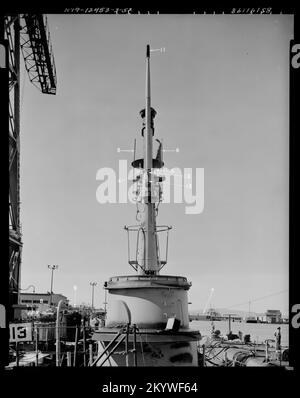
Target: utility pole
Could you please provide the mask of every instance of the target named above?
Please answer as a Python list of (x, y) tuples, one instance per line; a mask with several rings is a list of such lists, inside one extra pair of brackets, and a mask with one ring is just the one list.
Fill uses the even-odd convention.
[(73, 306), (76, 307), (77, 303), (76, 297), (77, 287), (76, 285), (73, 286), (74, 294), (74, 299)]
[(90, 282), (90, 284), (92, 287), (92, 312), (94, 308), (94, 287), (98, 284), (95, 282)]
[(51, 281), (50, 296), (50, 306), (52, 305), (52, 301), (53, 289), (53, 274), (54, 270), (58, 269), (58, 265), (48, 265), (48, 267), (51, 271)]

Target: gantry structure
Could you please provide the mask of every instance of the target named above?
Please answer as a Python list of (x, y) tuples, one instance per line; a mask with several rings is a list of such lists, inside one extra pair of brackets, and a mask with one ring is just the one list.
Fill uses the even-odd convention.
[(5, 49), (6, 66), (8, 70), (6, 90), (8, 94), (9, 104), (8, 114), (9, 124), (8, 132), (9, 138), (9, 298), (8, 319), (11, 320), (14, 316), (13, 308), (17, 306), (19, 302), (22, 244), (22, 232), (20, 218), (20, 100), (20, 63), (22, 57), (30, 80), (43, 94), (56, 94), (57, 78), (47, 19), (44, 14), (17, 14), (1, 16), (0, 39)]

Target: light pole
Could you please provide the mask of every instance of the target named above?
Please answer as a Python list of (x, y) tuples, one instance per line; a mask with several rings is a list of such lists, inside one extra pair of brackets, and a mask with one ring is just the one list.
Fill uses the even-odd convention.
[(53, 287), (53, 271), (57, 269), (58, 267), (58, 265), (48, 265), (48, 268), (51, 269), (51, 282), (50, 297), (50, 307), (52, 304), (52, 299), (53, 289), (52, 291)]
[(75, 308), (76, 306), (76, 298), (77, 286), (75, 285), (73, 286), (74, 292), (74, 303), (73, 304)]
[(98, 284), (95, 282), (90, 282), (90, 284), (92, 287), (92, 312), (94, 308), (94, 287)]

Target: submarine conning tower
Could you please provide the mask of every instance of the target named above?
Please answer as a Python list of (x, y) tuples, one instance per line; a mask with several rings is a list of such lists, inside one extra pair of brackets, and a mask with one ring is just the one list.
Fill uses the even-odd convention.
[[(124, 325), (133, 325), (138, 328), (141, 341), (146, 344), (140, 353), (148, 366), (172, 366), (181, 365), (197, 366), (197, 341), (200, 337), (199, 331), (189, 330), (188, 301), (187, 292), (191, 285), (184, 276), (160, 275), (161, 270), (167, 262), (169, 232), (172, 227), (165, 225), (157, 225), (158, 206), (162, 199), (162, 184), (165, 177), (161, 174), (164, 165), (162, 140), (154, 139), (154, 119), (157, 113), (151, 106), (150, 63), (150, 45), (146, 46), (146, 71), (145, 108), (140, 111), (142, 119), (142, 126), (140, 138), (142, 147), (141, 156), (137, 157), (136, 139), (134, 146), (134, 158), (131, 164), (134, 170), (135, 198), (137, 209), (136, 219), (138, 224), (124, 227), (128, 236), (128, 262), (135, 271), (133, 275), (125, 275), (111, 277), (104, 285), (108, 292), (108, 301), (105, 327), (94, 333), (93, 338), (100, 341), (103, 353), (107, 347), (106, 343), (112, 341), (113, 333), (117, 333)], [(121, 366), (125, 363), (120, 356), (110, 355), (114, 366)], [(135, 249), (131, 250), (131, 242), (134, 242)], [(158, 142), (158, 149), (153, 148)]]

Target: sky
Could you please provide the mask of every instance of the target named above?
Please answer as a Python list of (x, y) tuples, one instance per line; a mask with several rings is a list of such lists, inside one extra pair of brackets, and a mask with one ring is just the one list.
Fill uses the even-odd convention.
[(110, 276), (134, 273), (127, 261), (127, 237), (123, 227), (135, 223), (135, 206), (131, 204), (101, 204), (95, 199), (99, 183), (95, 178), (99, 169), (109, 167), (118, 171), (119, 160), (132, 161), (132, 152), (118, 152), (117, 148), (131, 149), (134, 139), (140, 136), (142, 121), (138, 112), (144, 107), (145, 71), (145, 48), (148, 43), (154, 48), (165, 47), (165, 53), (151, 53), (152, 105), (158, 113), (155, 119), (155, 137), (162, 137), (166, 149), (179, 148), (179, 152), (166, 152), (163, 157), (167, 168), (204, 168), (204, 210), (199, 214), (186, 214), (184, 203), (161, 204), (157, 224), (173, 225), (169, 240), (168, 263), (161, 273), (186, 276), (192, 283), (189, 295), (190, 311), (204, 308), (214, 287), (210, 306), (243, 310), (250, 310), (260, 312), (273, 308), (288, 312), (288, 246), (289, 54), (289, 42), (293, 37), (293, 16), (286, 15), (49, 15), (48, 19), (57, 73), (57, 95), (45, 95), (30, 83), (23, 67), (21, 78), (21, 216), (23, 239), (21, 278), (22, 289), (33, 284), (38, 292), (50, 291), (50, 273), (47, 264), (59, 264), (54, 276), (53, 291), (67, 295), (71, 303), (91, 303), (91, 282), (98, 282), (95, 291), (95, 306), (102, 307), (104, 300), (103, 284)]

